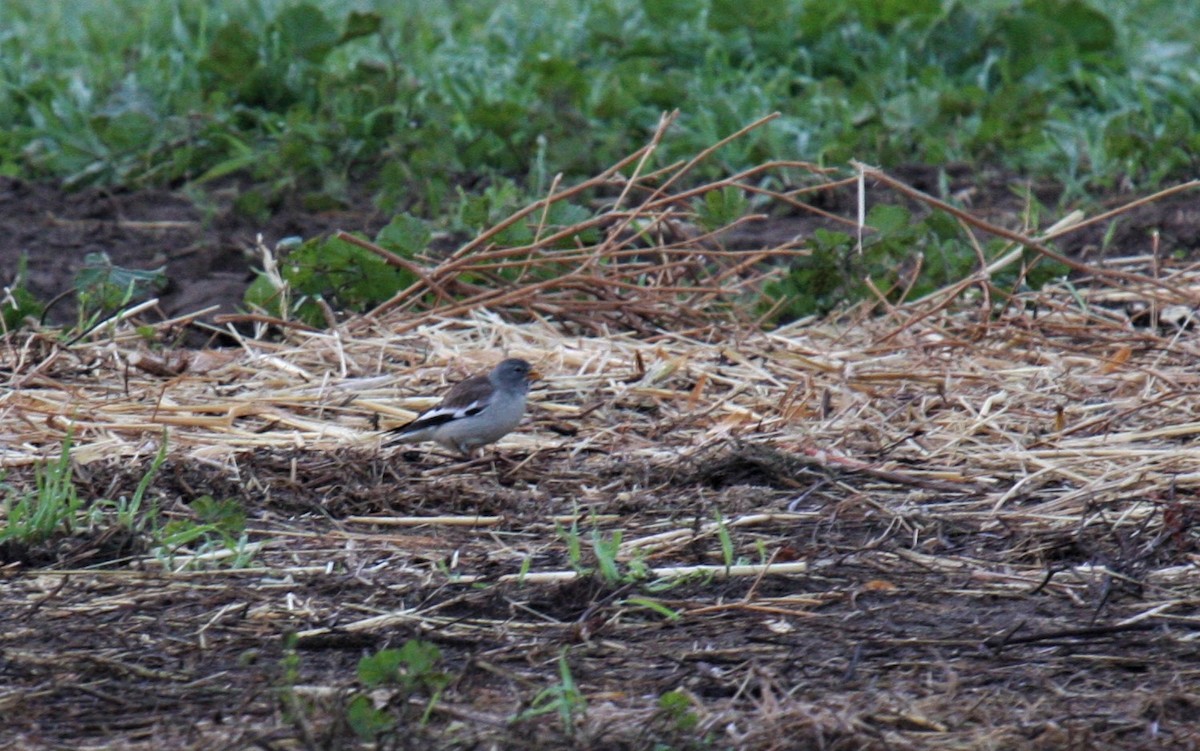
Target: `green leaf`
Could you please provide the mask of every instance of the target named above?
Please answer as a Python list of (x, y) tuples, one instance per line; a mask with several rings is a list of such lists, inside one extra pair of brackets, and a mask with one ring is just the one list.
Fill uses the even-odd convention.
[(166, 523), (162, 529), (160, 538), (163, 545), (170, 548), (176, 548), (187, 545), (197, 540), (206, 540), (210, 534), (216, 532), (215, 528), (207, 524), (198, 524), (188, 519), (177, 519)]
[(266, 314), (282, 319), (284, 312), (281, 308), (281, 293), (266, 275), (260, 272), (246, 290), (243, 299), (248, 308), (263, 310)]
[(696, 209), (699, 222), (702, 227), (709, 231), (717, 230), (734, 222), (744, 214), (748, 206), (748, 202), (742, 190), (735, 186), (726, 186), (718, 190), (713, 190), (706, 193)]
[(436, 689), (448, 683), (448, 678), (436, 669), (442, 658), (440, 650), (434, 644), (411, 638), (398, 649), (386, 649), (360, 659), (357, 668), (358, 677), (365, 687), (372, 688), (387, 685), (402, 685), (410, 691), (422, 685)]
[(242, 192), (236, 197), (233, 203), (233, 209), (236, 214), (249, 220), (265, 224), (270, 218), (271, 212), (271, 203), (268, 196), (262, 190), (250, 189)]
[(375, 242), (383, 247), (404, 257), (409, 258), (425, 250), (430, 242), (432, 235), (427, 225), (422, 220), (405, 213), (396, 216), (376, 235)]
[[(312, 239), (302, 244), (280, 262), (280, 274), (291, 289), (299, 307), (294, 311), (305, 323), (320, 327), (326, 324), (321, 307), (313, 301), (323, 299), (335, 310), (361, 312), (388, 299), (398, 291), (415, 281), (415, 276), (409, 271), (391, 266), (368, 250), (335, 237)], [(255, 299), (262, 299), (267, 291), (265, 286), (256, 282)]]
[(346, 718), (352, 730), (364, 741), (374, 741), (382, 734), (392, 731), (396, 726), (396, 720), (384, 710), (375, 708), (370, 698), (365, 695), (357, 694), (348, 702), (346, 709)]
[(911, 220), (911, 213), (902, 206), (891, 204), (880, 204), (873, 207), (868, 213), (866, 219), (866, 224), (876, 230), (880, 236), (885, 236), (899, 231), (908, 226)]
[(112, 310), (120, 307), (138, 297), (147, 295), (166, 287), (165, 266), (152, 270), (129, 269), (113, 265), (105, 252), (92, 252), (85, 256), (83, 265), (75, 274), (74, 285), (81, 300), (81, 307), (90, 310)]
[(704, 9), (704, 4), (695, 0), (641, 0), (641, 7), (648, 21), (657, 26), (671, 26), (695, 20)]
[(383, 20), (380, 14), (373, 12), (352, 11), (346, 18), (343, 31), (338, 43), (342, 44), (353, 39), (378, 33), (383, 25)]
[(91, 124), (98, 136), (110, 150), (119, 153), (136, 151), (152, 141), (161, 125), (156, 118), (144, 111), (132, 110), (95, 116)]
[(715, 31), (726, 33), (741, 29), (763, 30), (779, 24), (786, 16), (789, 4), (773, 0), (712, 0), (709, 7), (708, 26)]
[(103, 284), (111, 284), (123, 289), (130, 287), (147, 288), (166, 285), (165, 266), (152, 270), (130, 269), (113, 265), (105, 252), (93, 252), (85, 255), (84, 264), (75, 280), (77, 289), (84, 289), (88, 287)]
[(319, 8), (309, 3), (302, 3), (283, 9), (276, 18), (273, 25), (278, 31), (285, 53), (293, 53), (311, 62), (321, 62), (337, 42), (339, 37), (338, 31)]
[(942, 0), (856, 0), (852, 5), (867, 26), (873, 29), (888, 29), (900, 23), (928, 19), (932, 20), (942, 13)]
[(399, 668), (405, 660), (399, 649), (383, 649), (372, 655), (365, 656), (359, 660), (357, 667), (357, 674), (361, 683), (368, 688), (372, 688), (395, 683), (399, 676)]
[(45, 308), (44, 304), (26, 287), (27, 277), (28, 255), (23, 253), (18, 260), (17, 273), (9, 288), (8, 293), (1, 302), (5, 331), (12, 331), (22, 327), (30, 320), (35, 321), (41, 318)]
[(622, 580), (619, 566), (616, 557), (619, 551), (622, 535), (621, 530), (616, 530), (611, 537), (606, 537), (597, 529), (592, 530), (592, 540), (593, 552), (596, 557), (599, 571), (604, 580), (609, 583), (617, 583)]
[(245, 26), (236, 22), (230, 22), (219, 29), (213, 37), (206, 54), (199, 62), (199, 68), (223, 81), (234, 81), (239, 80), (260, 64), (259, 53), (259, 39)]
[(1113, 51), (1117, 44), (1117, 32), (1111, 19), (1082, 0), (1033, 0), (1026, 5), (1027, 9), (1049, 22), (1053, 23), (1054, 27), (1064, 32), (1074, 43), (1082, 53), (1105, 53)]
[(192, 182), (196, 185), (201, 184), (253, 166), (262, 160), (262, 154), (254, 150), (246, 141), (228, 133), (220, 133), (215, 135), (214, 140), (218, 142), (224, 147), (223, 151), (232, 155), (216, 163)]
[[(551, 205), (546, 216), (546, 227), (543, 231), (543, 235), (558, 232), (562, 230), (586, 223), (594, 217), (593, 212), (585, 207), (580, 205), (564, 201), (560, 201)], [(556, 246), (566, 248), (575, 247), (576, 241), (586, 244), (596, 243), (601, 235), (596, 227), (587, 227), (579, 233), (559, 240)]]
[(681, 620), (681, 616), (679, 612), (662, 604), (662, 603), (654, 599), (645, 597), (637, 596), (628, 598), (623, 601), (626, 605), (639, 606), (650, 610), (662, 616), (669, 621)]
[(211, 525), (229, 537), (235, 537), (239, 535), (245, 530), (246, 522), (246, 514), (240, 503), (233, 499), (218, 501), (210, 496), (202, 496), (191, 503), (191, 509), (202, 521)]
[(414, 681), (427, 679), (434, 676), (435, 669), (441, 659), (441, 653), (437, 646), (431, 643), (410, 638), (399, 650), (400, 658), (406, 667), (409, 678)]

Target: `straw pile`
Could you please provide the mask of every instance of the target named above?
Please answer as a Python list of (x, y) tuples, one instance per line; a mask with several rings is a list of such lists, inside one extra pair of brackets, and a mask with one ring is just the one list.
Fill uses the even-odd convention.
[[(106, 692), (128, 704), (128, 740), (187, 748), (211, 742), (252, 743), (290, 727), (299, 739), (348, 731), (333, 720), (287, 725), (239, 655), (251, 648), (278, 659), (280, 634), (300, 633), (303, 694), (333, 715), (360, 653), (417, 636), (438, 643), (457, 682), (437, 701), (430, 727), (462, 742), (591, 743), (643, 748), (653, 739), (711, 738), (718, 746), (864, 748), (1182, 748), (1194, 743), (1197, 604), (1198, 349), (1189, 313), (1200, 290), (1200, 267), (1167, 268), (1156, 259), (1124, 260), (1119, 267), (1082, 266), (1072, 283), (998, 300), (987, 271), (923, 300), (763, 331), (727, 302), (771, 272), (758, 254), (721, 254), (714, 238), (679, 230), (682, 198), (660, 174), (637, 206), (603, 215), (604, 239), (595, 248), (498, 250), (483, 243), (421, 266), (421, 284), (372, 314), (325, 333), (289, 327), (283, 340), (243, 338), (241, 350), (180, 354), (149, 353), (122, 327), (66, 349), (44, 336), (10, 337), (3, 354), (11, 388), (3, 396), (4, 464), (19, 474), (74, 434), (74, 458), (97, 493), (130, 488), (168, 435), (170, 464), (156, 483), (172, 515), (202, 491), (244, 500), (258, 558), (244, 571), (163, 569), (148, 556), (23, 579), (5, 588), (0, 609), (54, 622), (57, 638), (9, 637), (26, 688), (42, 686), (41, 704), (0, 691), (0, 706), (63, 712), (50, 737), (96, 740)], [(450, 382), (489, 366), (503, 354), (527, 358), (543, 373), (525, 427), (498, 444), (504, 460), (459, 461), (380, 454), (378, 430), (408, 420)], [(670, 586), (658, 591), (581, 575), (562, 529), (577, 524), (587, 558), (593, 534)], [(534, 275), (499, 291), (452, 289), (457, 272), (504, 262), (576, 265), (556, 283)], [(541, 689), (559, 683), (562, 647), (588, 707), (562, 726), (554, 713), (507, 726)], [(223, 706), (227, 724), (200, 724), (191, 736), (167, 729), (163, 710), (206, 718)], [(80, 612), (142, 636), (144, 647), (115, 643), (80, 621)], [(70, 669), (96, 681), (86, 696), (41, 682)], [(679, 724), (657, 702), (666, 691), (681, 691), (696, 725)], [(863, 173), (920, 199), (881, 172)], [(241, 702), (204, 689), (214, 679)], [(1017, 236), (1028, 248), (1053, 238)], [(185, 656), (201, 649), (206, 667)], [(1135, 312), (1157, 325), (1134, 326)]]

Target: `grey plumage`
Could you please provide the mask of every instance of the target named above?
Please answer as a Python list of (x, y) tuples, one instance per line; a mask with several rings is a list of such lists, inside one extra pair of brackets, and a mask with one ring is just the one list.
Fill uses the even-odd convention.
[(439, 404), (423, 413), (410, 423), (389, 431), (396, 436), (389, 443), (434, 441), (448, 449), (469, 457), (475, 449), (497, 441), (517, 427), (525, 411), (527, 395), (533, 371), (529, 363), (522, 359), (510, 358), (501, 362), (486, 375), (473, 376), (453, 386)]

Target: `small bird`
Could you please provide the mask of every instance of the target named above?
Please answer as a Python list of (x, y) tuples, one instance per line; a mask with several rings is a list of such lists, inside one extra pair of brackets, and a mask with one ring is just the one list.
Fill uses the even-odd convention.
[(450, 389), (439, 404), (421, 414), (410, 423), (390, 430), (395, 436), (389, 443), (402, 443), (434, 441), (449, 450), (455, 450), (469, 458), (476, 448), (495, 442), (515, 429), (523, 416), (531, 380), (538, 376), (526, 360), (511, 358), (501, 362), (486, 375), (477, 375), (460, 382)]

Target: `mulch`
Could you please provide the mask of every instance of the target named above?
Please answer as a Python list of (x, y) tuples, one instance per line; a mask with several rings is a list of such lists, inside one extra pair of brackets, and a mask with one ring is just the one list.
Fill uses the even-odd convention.
[[(254, 334), (230, 329), (239, 346), (180, 357), (148, 346), (131, 319), (66, 346), (49, 332), (11, 334), (0, 352), (10, 385), (0, 400), (8, 485), (25, 488), (70, 434), (75, 481), (84, 499), (131, 497), (166, 440), (166, 458), (147, 489), (164, 521), (194, 519), (197, 498), (234, 499), (246, 515), (245, 538), (232, 546), (154, 546), (146, 530), (121, 538), (103, 524), (35, 545), (6, 547), (0, 571), (0, 699), (11, 747), (152, 748), (358, 748), (346, 707), (365, 695), (396, 723), (376, 747), (626, 748), (1065, 749), (1198, 748), (1197, 655), (1198, 467), (1197, 341), (1190, 315), (1200, 268), (1170, 256), (1089, 260), (1071, 281), (1013, 295), (990, 288), (985, 273), (904, 306), (864, 305), (764, 332), (716, 291), (770, 272), (717, 253), (689, 261), (671, 201), (649, 190), (627, 207), (614, 206), (597, 247), (473, 248), (422, 261), (420, 285), (372, 313), (323, 332), (259, 320)], [(503, 353), (531, 360), (542, 374), (525, 426), (471, 464), (429, 450), (383, 451), (378, 430), (410, 418), (451, 382), (490, 365)], [(365, 684), (355, 670), (361, 657), (413, 639), (437, 645), (446, 687)], [(532, 272), (499, 291), (437, 288), (515, 258), (526, 264), (579, 264), (560, 286)], [(661, 246), (640, 247), (659, 222)], [(631, 291), (633, 274), (654, 280)]]

